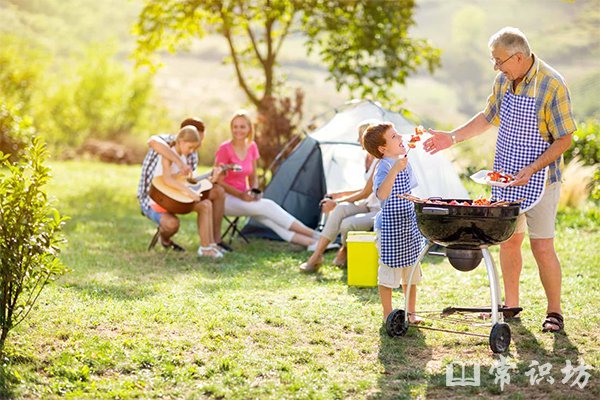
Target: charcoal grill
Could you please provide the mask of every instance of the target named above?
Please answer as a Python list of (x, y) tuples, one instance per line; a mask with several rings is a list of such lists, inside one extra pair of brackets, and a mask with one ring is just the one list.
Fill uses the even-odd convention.
[[(437, 204), (409, 197), (414, 203), (418, 227), (427, 242), (410, 271), (405, 298), (405, 309), (394, 309), (386, 321), (386, 330), (390, 336), (405, 336), (409, 326), (408, 314), (404, 312), (407, 308), (414, 273), (424, 257), (434, 244), (444, 246), (451, 265), (462, 271), (469, 271), (477, 267), (483, 258), (485, 264), (490, 287), (491, 307), (448, 307), (442, 311), (442, 316), (454, 313), (485, 312), (491, 313), (491, 331), (489, 335), (490, 347), (494, 353), (503, 353), (508, 349), (511, 338), (510, 328), (503, 320), (503, 311), (519, 312), (519, 307), (501, 307), (501, 293), (495, 263), (488, 248), (509, 239), (515, 231), (520, 208), (518, 203), (510, 203), (503, 206), (473, 206), (471, 200), (455, 199), (435, 199), (442, 203), (448, 203), (454, 200), (459, 205)], [(463, 333), (449, 330), (438, 329), (446, 332)], [(478, 337), (483, 335), (471, 334)], [(470, 205), (463, 205), (466, 201)]]

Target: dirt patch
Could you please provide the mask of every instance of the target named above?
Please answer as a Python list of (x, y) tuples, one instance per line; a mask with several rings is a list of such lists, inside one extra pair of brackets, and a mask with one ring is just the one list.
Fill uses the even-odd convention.
[(76, 152), (85, 158), (92, 158), (104, 162), (122, 164), (140, 164), (143, 160), (146, 153), (146, 149), (135, 146), (130, 146), (111, 141), (104, 141), (96, 139), (88, 139)]

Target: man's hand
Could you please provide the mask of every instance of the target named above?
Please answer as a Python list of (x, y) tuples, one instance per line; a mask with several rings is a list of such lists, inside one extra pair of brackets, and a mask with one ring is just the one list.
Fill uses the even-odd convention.
[(526, 166), (517, 173), (515, 177), (515, 180), (510, 183), (509, 186), (521, 186), (525, 185), (530, 182), (529, 181), (531, 177), (535, 172), (535, 170), (530, 166)]
[(423, 147), (426, 152), (433, 154), (450, 147), (453, 143), (452, 135), (450, 132), (442, 131), (436, 131), (429, 128), (429, 132), (432, 136), (423, 143)]
[(329, 199), (325, 199), (320, 202), (322, 212), (330, 213), (329, 212), (333, 211), (337, 204), (336, 201)]

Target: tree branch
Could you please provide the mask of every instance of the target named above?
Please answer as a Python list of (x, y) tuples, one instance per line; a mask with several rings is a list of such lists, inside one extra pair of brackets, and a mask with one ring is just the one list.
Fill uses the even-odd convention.
[(250, 37), (252, 44), (253, 49), (256, 56), (263, 67), (265, 66), (265, 61), (259, 51), (258, 44), (255, 39), (254, 34), (252, 30), (248, 24), (246, 29), (249, 37)]
[(223, 21), (223, 34), (225, 37), (229, 46), (234, 66), (238, 80), (239, 85), (252, 103), (258, 108), (261, 102), (253, 91), (249, 87), (244, 78), (241, 70), (240, 61), (236, 50), (234, 45), (229, 22), (227, 17), (221, 10), (221, 14)]

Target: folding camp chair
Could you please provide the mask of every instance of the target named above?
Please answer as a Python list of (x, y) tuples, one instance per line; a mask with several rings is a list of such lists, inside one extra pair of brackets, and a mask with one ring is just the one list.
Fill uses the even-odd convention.
[(157, 243), (160, 236), (160, 226), (158, 226), (156, 232), (153, 236), (148, 246), (148, 251), (155, 247), (156, 243)]
[(239, 216), (234, 217), (230, 217), (224, 216), (224, 219), (228, 225), (222, 236), (224, 241), (229, 234), (228, 244), (231, 244), (235, 235), (237, 234), (240, 237), (247, 243), (249, 243), (249, 241), (241, 231), (239, 227), (238, 228), (238, 223), (240, 223), (240, 218), (244, 218)]

